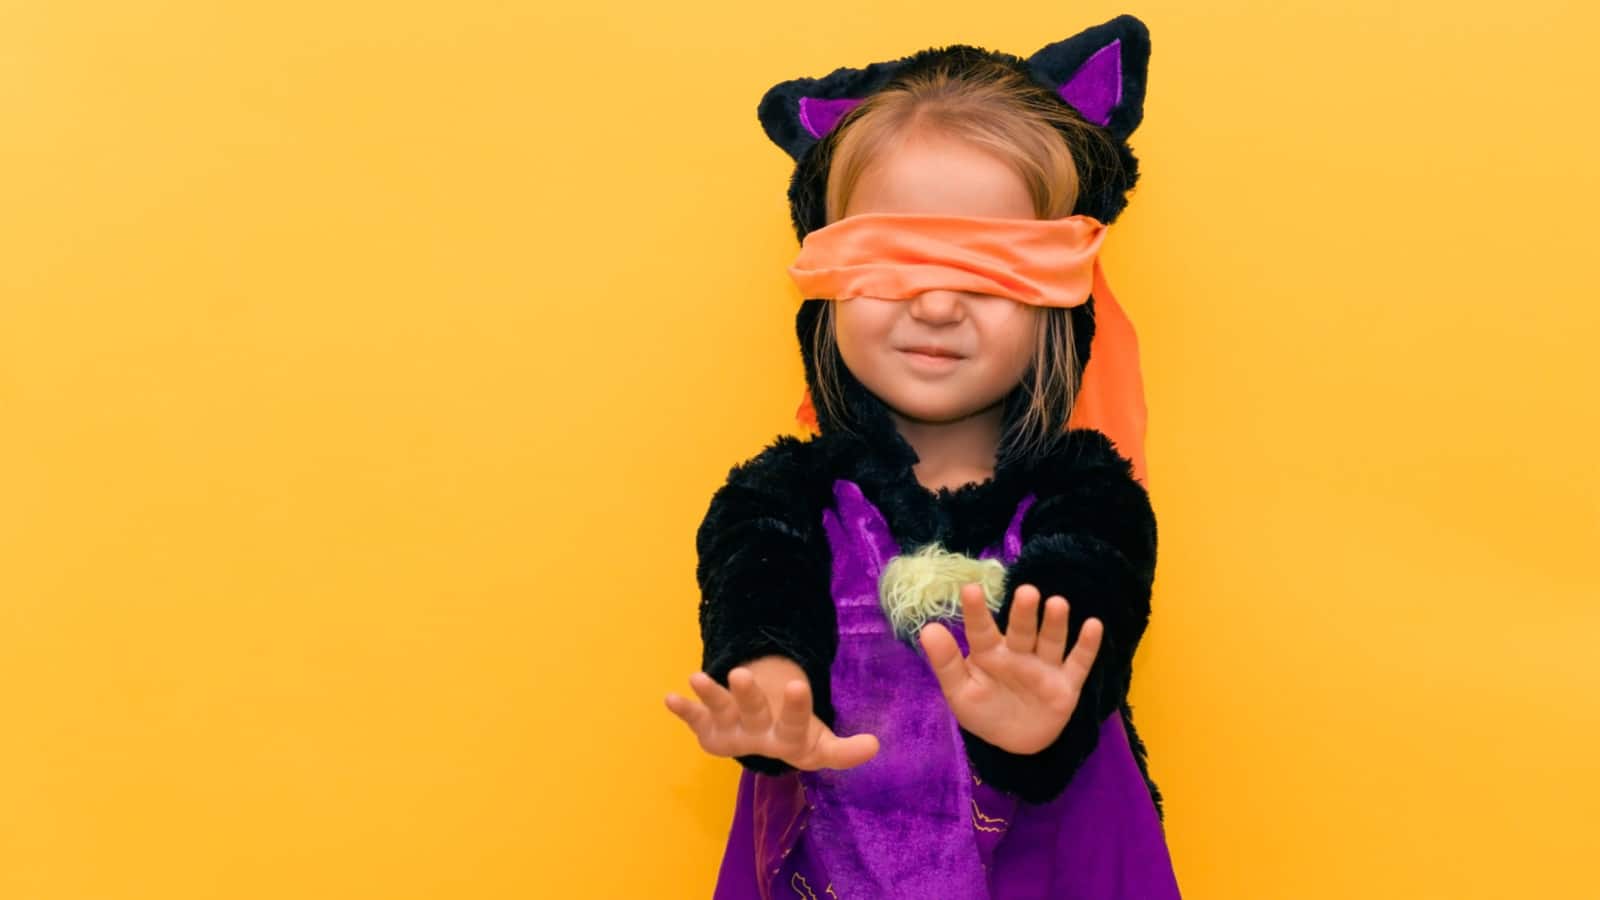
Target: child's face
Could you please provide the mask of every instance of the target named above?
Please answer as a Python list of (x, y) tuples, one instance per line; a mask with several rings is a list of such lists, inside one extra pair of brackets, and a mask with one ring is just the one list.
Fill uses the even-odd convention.
[[(834, 301), (835, 337), (844, 363), (865, 386), (902, 417), (925, 422), (950, 422), (998, 405), (1027, 372), (1042, 316), (1040, 308), (1002, 297), (936, 288), (906, 299), (890, 300), (862, 297)], [(869, 165), (860, 177), (844, 215), (872, 212), (949, 214), (1034, 219), (1033, 203), (1022, 179), (1001, 160), (971, 146), (949, 138), (917, 134)], [(917, 345), (938, 348), (958, 354), (958, 358), (936, 358), (912, 352)]]

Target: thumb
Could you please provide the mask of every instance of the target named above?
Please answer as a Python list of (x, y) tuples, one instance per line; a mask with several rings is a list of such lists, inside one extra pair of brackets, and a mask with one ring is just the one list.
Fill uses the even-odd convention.
[(838, 737), (829, 730), (824, 730), (820, 744), (820, 766), (833, 769), (848, 769), (867, 762), (875, 756), (879, 749), (879, 741), (874, 735), (865, 733), (842, 738)]
[(966, 662), (952, 634), (942, 624), (930, 623), (921, 630), (919, 637), (931, 667), (947, 700), (955, 695), (969, 678)]

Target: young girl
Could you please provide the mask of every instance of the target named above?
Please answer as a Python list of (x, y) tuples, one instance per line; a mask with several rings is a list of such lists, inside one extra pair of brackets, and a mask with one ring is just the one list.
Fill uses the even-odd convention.
[(743, 764), (736, 811), (715, 894), (716, 898), (1177, 898), (1161, 823), (1160, 795), (1148, 774), (1127, 701), (1133, 656), (1148, 621), (1157, 532), (1142, 474), (1143, 407), (1134, 340), (1099, 271), (1098, 249), (1138, 175), (1126, 139), (1140, 119), (1149, 43), (1143, 24), (1126, 15), (1041, 50), (1028, 60), (961, 45), (773, 87), (759, 107), (766, 132), (798, 161), (789, 196), (802, 251), (790, 271), (806, 298), (796, 322), (809, 390), (800, 415), (820, 432), (807, 440), (784, 436), (729, 473), (697, 532), (704, 669), (689, 680), (702, 705), (672, 694), (665, 701), (710, 752)]

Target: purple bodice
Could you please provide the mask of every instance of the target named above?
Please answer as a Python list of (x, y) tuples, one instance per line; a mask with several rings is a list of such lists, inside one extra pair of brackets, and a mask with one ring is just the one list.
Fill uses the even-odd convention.
[[(871, 761), (851, 769), (767, 775), (742, 771), (736, 809), (714, 900), (773, 900), (792, 897), (823, 900), (907, 897), (945, 897), (975, 900), (1120, 900), (1166, 900), (1179, 896), (1157, 812), (1130, 748), (1119, 712), (1105, 718), (1096, 747), (1060, 796), (1044, 805), (1027, 803), (982, 783), (970, 765), (956, 722), (920, 649), (896, 637), (879, 603), (878, 578), (888, 561), (901, 552), (883, 516), (853, 481), (834, 482), (835, 507), (822, 514), (832, 556), (832, 594), (838, 618), (838, 649), (830, 672), (838, 735), (876, 734), (881, 749)], [(1012, 565), (1021, 551), (1021, 520), (1034, 499), (1031, 493), (1021, 501), (1000, 543), (978, 554)], [(968, 650), (961, 621), (944, 620), (964, 653)]]

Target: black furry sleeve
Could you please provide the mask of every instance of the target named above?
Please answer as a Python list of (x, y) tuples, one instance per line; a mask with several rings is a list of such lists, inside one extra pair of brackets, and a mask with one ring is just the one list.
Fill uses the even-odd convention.
[[(832, 727), (830, 668), (838, 646), (835, 613), (830, 593), (831, 557), (813, 487), (818, 478), (809, 462), (808, 443), (782, 435), (758, 456), (733, 468), (725, 484), (715, 492), (696, 536), (698, 559), (696, 574), (701, 592), (699, 620), (703, 645), (702, 670), (726, 688), (730, 669), (764, 655), (780, 655), (795, 661), (809, 678), (817, 717)], [(735, 757), (744, 767), (774, 775), (793, 768), (772, 757), (752, 755)]]
[(1058, 593), (1069, 601), (1068, 648), (1074, 646), (1086, 618), (1100, 618), (1104, 627), (1101, 645), (1081, 693), (1079, 703), (1057, 740), (1034, 755), (1010, 753), (962, 729), (962, 736), (977, 773), (994, 786), (1033, 803), (1044, 803), (1058, 796), (1096, 746), (1101, 722), (1122, 704), (1130, 687), (1132, 658), (1148, 622), (1158, 539), (1154, 514), (1145, 488), (1133, 478), (1131, 462), (1119, 455), (1105, 434), (1091, 429), (1073, 429), (1061, 453), (1039, 472), (1038, 499), (1025, 515), (1022, 525), (1023, 548), (1005, 577), (1004, 604), (995, 616), (1002, 631), (1006, 630), (1015, 588), (1030, 583), (1039, 589), (1041, 602)]

